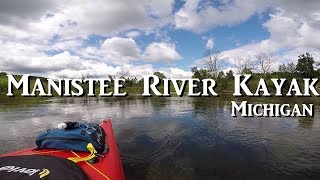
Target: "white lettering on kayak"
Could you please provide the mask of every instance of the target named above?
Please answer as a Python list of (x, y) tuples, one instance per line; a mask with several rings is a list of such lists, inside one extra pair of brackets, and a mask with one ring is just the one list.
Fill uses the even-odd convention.
[(28, 175), (31, 176), (40, 171), (40, 169), (31, 169), (19, 167), (11, 166), (2, 166), (4, 167), (0, 167), (0, 171), (5, 171), (9, 173), (13, 172), (18, 173), (23, 173)]

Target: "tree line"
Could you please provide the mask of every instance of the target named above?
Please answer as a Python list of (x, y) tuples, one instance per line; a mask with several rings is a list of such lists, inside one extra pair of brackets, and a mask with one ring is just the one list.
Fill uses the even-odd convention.
[[(252, 88), (256, 87), (260, 78), (266, 78), (267, 82), (269, 78), (286, 78), (289, 80), (293, 78), (307, 78), (320, 77), (320, 63), (315, 61), (311, 53), (306, 53), (299, 55), (296, 64), (292, 62), (284, 63), (279, 65), (276, 71), (274, 67), (276, 62), (275, 56), (271, 53), (267, 52), (262, 52), (253, 57), (246, 57), (237, 59), (232, 62), (224, 60), (222, 54), (217, 51), (210, 50), (206, 52), (202, 59), (202, 65), (200, 68), (196, 67), (192, 67), (191, 70), (193, 74), (191, 78), (196, 78), (201, 80), (210, 78), (215, 80), (217, 85), (216, 90), (218, 92), (232, 92), (234, 84), (233, 79), (233, 74), (252, 74), (253, 78), (249, 84)], [(142, 92), (144, 83), (143, 80), (136, 77), (128, 78), (129, 72), (122, 70), (121, 73), (121, 78), (125, 78), (125, 87), (127, 92), (136, 93), (138, 94)], [(0, 73), (0, 94), (4, 94), (6, 91), (7, 82), (6, 73)], [(153, 73), (161, 79), (168, 78), (161, 72), (158, 71)], [(223, 71), (227, 66), (231, 66), (233, 70)], [(110, 75), (108, 76), (111, 80), (116, 77)], [(159, 88), (163, 88), (163, 83)], [(90, 78), (84, 76), (81, 78)], [(201, 87), (201, 82), (198, 86)], [(33, 77), (34, 79), (38, 77)]]
[[(250, 81), (249, 86), (256, 87), (260, 78), (266, 78), (267, 82), (271, 78), (287, 78), (287, 80), (294, 78), (311, 78), (320, 77), (320, 63), (315, 61), (311, 53), (306, 53), (302, 54), (297, 57), (297, 63), (290, 62), (286, 63), (280, 64), (277, 69), (275, 68), (276, 60), (275, 56), (269, 52), (261, 52), (253, 57), (248, 56), (246, 57), (235, 59), (231, 61), (227, 61), (223, 58), (222, 54), (218, 51), (208, 50), (204, 55), (201, 61), (202, 66), (200, 68), (196, 67), (190, 68), (193, 74), (192, 78), (204, 79), (209, 78), (215, 79), (218, 85), (218, 91), (231, 91), (233, 87), (233, 74), (252, 74), (254, 78)], [(222, 71), (227, 67), (225, 66), (232, 67), (232, 70), (226, 71)]]
[[(232, 76), (234, 74), (254, 74), (265, 75), (277, 73), (281, 73), (284, 75), (290, 75), (295, 74), (296, 78), (303, 77), (315, 77), (320, 75), (320, 68), (319, 70), (320, 63), (315, 61), (311, 53), (305, 53), (298, 56), (297, 64), (290, 62), (281, 64), (278, 66), (278, 70), (274, 70), (274, 66), (276, 62), (276, 58), (272, 53), (268, 52), (261, 52), (257, 54), (253, 57), (249, 56), (235, 59), (230, 62), (225, 60), (222, 55), (221, 52), (213, 50), (208, 50), (204, 55), (201, 60), (202, 68), (195, 67), (191, 68), (194, 78), (211, 78), (215, 79)], [(225, 66), (232, 67), (233, 70), (229, 70), (228, 72), (221, 71), (227, 67)]]

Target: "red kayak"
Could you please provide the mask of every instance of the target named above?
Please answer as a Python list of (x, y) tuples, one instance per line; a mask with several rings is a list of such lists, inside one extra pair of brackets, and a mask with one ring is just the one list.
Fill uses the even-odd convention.
[[(99, 162), (91, 164), (87, 162), (78, 162), (77, 165), (82, 169), (89, 179), (96, 180), (104, 179), (113, 180), (121, 180), (125, 179), (116, 142), (114, 136), (112, 128), (111, 120), (110, 119), (103, 121), (100, 125), (104, 130), (106, 134), (105, 141), (109, 146), (109, 150), (107, 153), (103, 153), (104, 158), (99, 158)], [(42, 155), (55, 156), (64, 158), (77, 157), (84, 157), (89, 154), (85, 152), (77, 152), (66, 150), (49, 150), (51, 149), (43, 150), (34, 150), (34, 148), (30, 148), (28, 149), (22, 150), (6, 154), (1, 156), (2, 157), (14, 156), (31, 155)]]

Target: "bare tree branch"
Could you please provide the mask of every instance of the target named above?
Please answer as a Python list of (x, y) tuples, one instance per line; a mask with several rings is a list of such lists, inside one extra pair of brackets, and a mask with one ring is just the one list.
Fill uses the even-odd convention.
[(211, 49), (206, 51), (202, 59), (203, 64), (206, 69), (208, 69), (211, 74), (214, 78), (216, 78), (218, 77), (218, 73), (221, 68), (222, 68), (223, 62), (222, 56), (221, 52), (216, 50), (211, 50)]
[(272, 53), (268, 52), (262, 52), (258, 53), (255, 57), (255, 63), (258, 69), (261, 73), (266, 74), (270, 72), (272, 67), (276, 61)]
[(252, 69), (252, 63), (251, 58), (252, 57), (249, 56), (245, 57), (236, 59), (235, 58), (233, 62), (236, 69), (236, 73), (238, 74), (242, 74), (245, 68), (246, 69)]
[(121, 71), (119, 73), (120, 78), (124, 78), (128, 76), (129, 74), (129, 70), (128, 72), (125, 68), (121, 67)]

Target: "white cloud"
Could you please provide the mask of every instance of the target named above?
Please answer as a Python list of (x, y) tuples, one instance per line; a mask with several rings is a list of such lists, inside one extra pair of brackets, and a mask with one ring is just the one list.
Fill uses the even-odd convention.
[[(280, 43), (284, 43), (288, 44), (289, 41), (290, 43), (297, 40), (298, 39), (295, 39), (294, 37), (297, 35), (297, 31), (295, 31), (299, 28), (300, 24), (298, 23), (293, 19), (292, 18), (283, 16), (279, 14), (271, 14), (270, 17), (271, 17), (269, 21), (268, 21), (263, 25), (269, 30), (271, 37), (269, 38)], [(296, 42), (291, 45), (298, 43)], [(294, 38), (292, 39), (290, 38)]]
[[(152, 64), (134, 65), (128, 63), (114, 66), (113, 66), (108, 63), (74, 55), (67, 51), (51, 56), (44, 53), (36, 47), (20, 43), (9, 42), (0, 40), (0, 70), (16, 74), (26, 73), (54, 78), (68, 77), (71, 78), (79, 78), (83, 76), (96, 77), (107, 77), (110, 75), (118, 76), (123, 69), (127, 71), (129, 77), (136, 77), (140, 78), (145, 75), (149, 75), (160, 69), (153, 68)], [(134, 42), (132, 39), (110, 38), (103, 42), (101, 47), (113, 49), (112, 52), (122, 54), (122, 56), (128, 56), (139, 55), (138, 51), (126, 51), (125, 45), (136, 47)], [(184, 77), (189, 73), (175, 68), (164, 71), (172, 77)], [(95, 49), (94, 52), (104, 51)]]
[(191, 78), (193, 74), (192, 72), (183, 70), (178, 68), (168, 68), (170, 69), (166, 71), (168, 72), (164, 72), (165, 75), (170, 78)]
[(268, 52), (273, 52), (280, 48), (277, 44), (272, 41), (268, 39), (260, 42), (248, 44), (241, 46), (240, 47), (222, 52), (223, 58), (228, 59), (232, 59), (241, 58), (249, 56), (253, 57), (254, 56), (258, 53), (267, 51)]
[(309, 18), (307, 22), (306, 19), (302, 17), (298, 18), (290, 17), (287, 13), (281, 10), (275, 14), (270, 15), (271, 18), (264, 25), (270, 33), (270, 39), (280, 45), (284, 47), (301, 47), (320, 48), (320, 28), (313, 26), (319, 21), (315, 18)]
[(127, 1), (123, 0), (113, 1), (115, 0), (95, 0), (93, 4), (93, 1), (77, 0), (72, 2), (61, 12), (70, 19), (68, 20), (76, 23), (75, 29), (88, 34), (115, 35), (128, 30), (135, 29), (148, 32), (152, 31), (156, 28), (163, 27), (169, 23), (165, 18), (171, 14), (173, 0), (160, 1), (138, 0)]
[(21, 1), (14, 0), (10, 1), (0, 1), (0, 38), (20, 40), (26, 40), (38, 43), (47, 43), (42, 41), (50, 40), (52, 38), (68, 39), (85, 38), (93, 34), (97, 34), (105, 36), (116, 35), (134, 29), (146, 32), (152, 32), (156, 29), (163, 27), (169, 24), (172, 18), (170, 18), (173, 4), (173, 0), (158, 1), (140, 0), (133, 0), (129, 1), (123, 0), (96, 0), (92, 1), (78, 0), (64, 1), (60, 0), (54, 1), (43, 1), (39, 0)]
[[(117, 65), (122, 65), (127, 64), (134, 60), (139, 60), (143, 59), (140, 48), (132, 38), (139, 36), (141, 32), (145, 32), (149, 33), (170, 23), (170, 18), (173, 4), (173, 0), (158, 1), (140, 0), (127, 1), (123, 0), (116, 1), (108, 0), (102, 0), (88, 1), (82, 0), (72, 1), (60, 2), (38, 2), (38, 0), (31, 0), (30, 4), (14, 0), (9, 2), (0, 1), (0, 9), (4, 9), (0, 13), (0, 39), (13, 44), (21, 44), (35, 48), (37, 54), (43, 54), (48, 51), (66, 51), (73, 52), (85, 59), (91, 59), (110, 64)], [(180, 56), (174, 49), (174, 44), (169, 44), (164, 47), (160, 46), (163, 50), (168, 50), (167, 54), (160, 56), (161, 60), (170, 61), (175, 60)], [(91, 35), (108, 36), (101, 44), (95, 45), (87, 44), (86, 40), (90, 40)], [(156, 46), (147, 56), (148, 60), (157, 61), (157, 57), (151, 57), (157, 50)], [(128, 38), (118, 37), (114, 35), (122, 35), (125, 31)], [(19, 7), (25, 6), (25, 8), (18, 12)], [(8, 22), (2, 21), (2, 17), (9, 20)], [(24, 19), (20, 23), (14, 19)], [(34, 5), (34, 9), (30, 8)]]
[(92, 78), (105, 78), (109, 76), (109, 75), (113, 76), (120, 77), (121, 72), (124, 68), (128, 71), (127, 77), (135, 77), (140, 78), (145, 75), (151, 74), (155, 71), (151, 65), (147, 65), (135, 66), (129, 64), (121, 66), (109, 66), (106, 64), (93, 61), (85, 61), (82, 65), (82, 69), (78, 70), (70, 68), (71, 69), (64, 69), (60, 71), (54, 71), (50, 73), (49, 72), (49, 77), (56, 78), (66, 77), (73, 78), (78, 78), (84, 76)]
[(125, 64), (127, 65), (112, 67), (114, 66), (108, 66), (105, 64), (101, 63), (97, 63), (87, 62), (89, 63), (85, 63), (86, 67), (80, 70), (70, 69), (64, 69), (60, 71), (55, 71), (50, 73), (48, 77), (57, 78), (65, 77), (74, 78), (78, 78), (83, 76), (92, 77), (107, 77), (110, 75), (118, 77), (120, 77), (121, 72), (124, 70), (128, 73), (126, 77), (132, 77), (130, 78), (136, 77), (139, 79), (146, 75), (152, 75), (154, 72), (159, 71), (163, 73), (169, 78), (189, 78), (192, 76), (192, 72), (183, 70), (178, 68), (174, 68), (156, 69), (151, 65), (149, 64), (139, 65), (135, 65)]
[(50, 57), (46, 54), (40, 51), (35, 47), (19, 43), (7, 42), (0, 40), (0, 69), (8, 72), (17, 73), (29, 73), (44, 74), (51, 71), (56, 71), (68, 68), (79, 69), (79, 66), (83, 63), (79, 57), (73, 56), (67, 51)]
[(214, 42), (212, 38), (210, 38), (207, 40), (206, 47), (208, 49), (212, 49), (214, 45)]
[[(274, 66), (275, 70), (279, 64), (290, 62), (296, 62), (300, 54), (310, 51), (318, 62), (320, 57), (318, 52), (320, 48), (320, 30), (318, 25), (320, 25), (318, 17), (314, 15), (314, 9), (319, 8), (320, 3), (315, 3), (315, 1), (309, 1), (299, 12), (297, 8), (301, 6), (301, 2), (293, 1), (288, 4), (284, 4), (285, 0), (277, 2), (282, 6), (270, 14), (270, 19), (266, 21), (263, 25), (270, 33), (270, 37), (259, 42), (247, 44), (234, 49), (223, 52), (225, 58), (227, 58), (232, 63), (234, 59), (242, 58), (248, 56), (254, 57), (254, 55), (260, 52), (273, 52), (276, 56), (277, 63)], [(310, 11), (307, 10), (306, 7), (310, 7)]]
[[(301, 2), (301, 0), (262, 0), (258, 1), (254, 0), (221, 0), (217, 3), (213, 3), (208, 1), (198, 0), (188, 0), (183, 6), (175, 15), (175, 24), (176, 28), (182, 29), (189, 30), (199, 33), (204, 32), (214, 27), (219, 26), (232, 26), (246, 21), (254, 15), (259, 14), (265, 11), (272, 9), (277, 11), (280, 9), (284, 11), (289, 17), (303, 19), (304, 21), (308, 21), (317, 17), (319, 20), (319, 12), (320, 4), (318, 0), (310, 0)], [(314, 22), (314, 26), (320, 27), (320, 22)]]
[(200, 33), (206, 31), (211, 28), (217, 26), (231, 26), (245, 21), (249, 19), (253, 15), (260, 12), (265, 8), (267, 3), (263, 0), (263, 1), (250, 0), (242, 1), (244, 0), (221, 1), (222, 5), (218, 7), (213, 5), (209, 2), (205, 2), (200, 0), (188, 0), (184, 5), (175, 15), (175, 24), (177, 28), (189, 30)]
[(43, 49), (50, 51), (51, 50), (62, 51), (71, 50), (75, 51), (81, 48), (84, 44), (83, 40), (79, 39), (73, 39), (69, 40), (64, 40), (55, 42), (50, 45), (49, 45)]
[[(170, 37), (163, 31), (170, 31), (173, 24), (176, 28), (201, 33), (218, 26), (232, 26), (246, 21), (260, 12), (270, 12), (270, 18), (263, 25), (270, 34), (270, 37), (261, 41), (242, 45), (237, 48), (223, 52), (224, 57), (231, 59), (251, 55), (261, 51), (270, 51), (276, 53), (280, 62), (284, 62), (284, 59), (296, 58), (295, 53), (302, 53), (306, 51), (314, 52), (320, 48), (320, 4), (318, 0), (310, 0), (302, 2), (298, 0), (273, 0), (267, 1), (245, 0), (222, 0), (215, 2), (204, 0), (188, 0), (176, 14), (172, 14), (174, 0), (168, 0), (159, 1), (153, 0), (120, 0), (116, 1), (110, 0), (96, 0), (92, 1), (78, 0), (64, 1), (60, 0), (52, 1), (31, 0), (27, 1), (9, 0), (11, 1), (0, 1), (0, 69), (11, 72), (22, 73), (33, 73), (53, 76), (66, 75), (74, 77), (86, 74), (93, 76), (104, 76), (108, 74), (117, 75), (123, 67), (130, 71), (130, 76), (139, 76), (159, 70), (148, 64), (133, 66), (131, 62), (140, 61), (151, 63), (162, 61), (171, 62), (182, 59), (175, 46), (174, 37)], [(163, 71), (169, 76), (186, 77), (191, 73), (174, 67), (169, 67)], [(134, 39), (140, 35), (154, 33), (156, 41), (149, 44)], [(104, 40), (99, 43), (88, 44), (93, 34)], [(210, 50), (215, 44), (213, 39), (208, 38), (205, 47)], [(58, 54), (44, 53), (58, 50)], [(140, 47), (145, 47), (144, 52)]]
[(46, 1), (40, 0), (31, 0), (25, 1), (15, 0), (11, 0), (9, 1), (1, 1), (0, 4), (0, 24), (4, 24), (8, 25), (8, 24), (17, 26), (21, 26), (25, 24), (32, 20), (39, 20), (39, 16), (40, 17), (47, 14), (48, 13), (55, 11), (62, 2), (61, 0), (50, 0)]
[(126, 38), (112, 37), (113, 38), (106, 39), (101, 46), (101, 49), (110, 53), (118, 54), (122, 56), (129, 57), (138, 57), (140, 53), (138, 46), (134, 40), (130, 38)]
[(110, 64), (123, 65), (128, 63), (132, 61), (139, 60), (155, 62), (160, 61), (168, 61), (166, 62), (175, 61), (181, 59), (181, 57), (175, 49), (175, 45), (171, 43), (159, 42), (153, 42), (147, 46), (143, 53), (141, 51), (139, 47), (136, 43), (134, 39), (130, 38), (113, 37), (107, 39), (98, 47), (87, 47), (81, 50), (79, 54), (84, 57), (98, 60), (102, 62), (106, 62)]
[(140, 54), (140, 50), (138, 46), (135, 41), (131, 38), (127, 38), (111, 37), (113, 38), (106, 39), (102, 44), (99, 51), (95, 52), (102, 55), (106, 62), (114, 61), (117, 62), (128, 62), (135, 59), (139, 58)]
[(144, 59), (150, 61), (173, 61), (180, 60), (181, 58), (181, 56), (177, 53), (175, 49), (175, 45), (170, 43), (160, 42), (156, 42), (149, 44), (146, 48), (142, 56), (143, 58)]
[(139, 36), (140, 36), (140, 32), (138, 31), (136, 31), (132, 30), (134, 31), (130, 31), (126, 33), (126, 36), (131, 38), (135, 38)]

